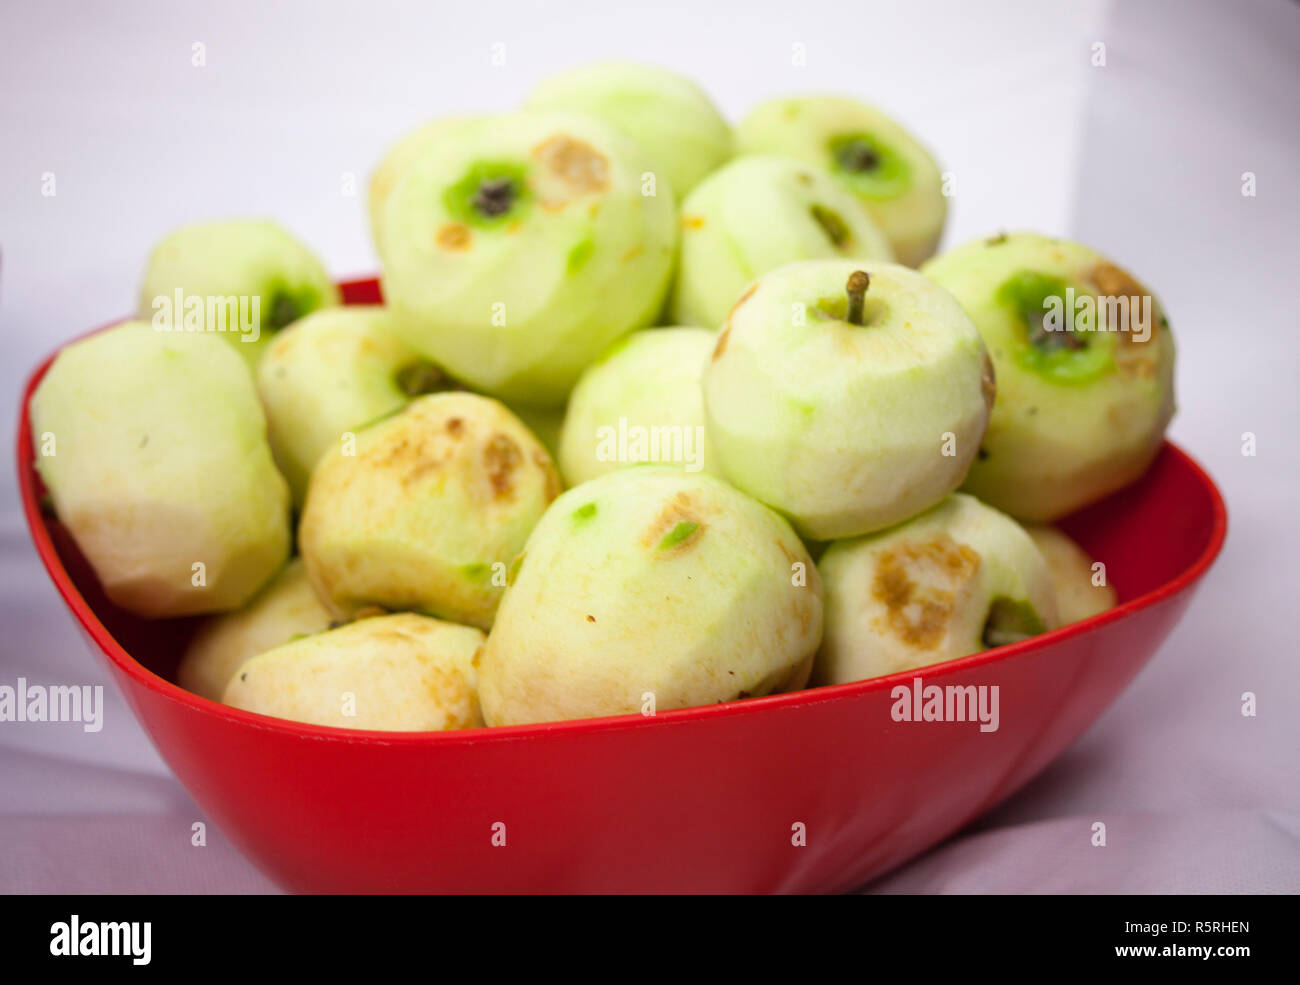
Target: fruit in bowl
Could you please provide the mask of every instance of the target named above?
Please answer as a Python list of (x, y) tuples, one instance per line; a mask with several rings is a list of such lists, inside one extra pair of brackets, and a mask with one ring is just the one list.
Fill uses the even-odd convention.
[(640, 175), (650, 166), (641, 148), (608, 124), (583, 115), (536, 112), (486, 118), (459, 127), (412, 163), (388, 196), (379, 246), (385, 297), (404, 341), (470, 386), (500, 398), (543, 407), (560, 405), (584, 367), (612, 341), (629, 330), (651, 324), (662, 308), (676, 251), (676, 219), (671, 191), (664, 187), (646, 195)]
[[(303, 891), (835, 891), (855, 888), (940, 841), (1032, 779), (1086, 729), (1132, 679), (1176, 623), (1224, 541), (1227, 515), (1214, 484), (1186, 455), (1168, 444), (1139, 483), (1064, 521), (1063, 528), (1090, 556), (1104, 558), (1122, 606), (1108, 616), (922, 670), (926, 687), (1000, 689), (1003, 714), (996, 732), (899, 721), (893, 716), (898, 685), (913, 687), (916, 672), (646, 716), (424, 733), (321, 727), (214, 703), (171, 684), (190, 631), (188, 621), (143, 619), (115, 606), (60, 519), (43, 508), (32, 399), (49, 361), (28, 382), (16, 446), (23, 507), (36, 548), (66, 603), (166, 762), (214, 823), (282, 887)], [(350, 301), (374, 304), (380, 297), (374, 281), (343, 286)], [(804, 847), (791, 846), (795, 824), (810, 834)]]
[(478, 630), (412, 613), (399, 613), (369, 618), (284, 643), (243, 663), (231, 677), (221, 698), (226, 705), (285, 719), (329, 726), (387, 731), (438, 731), (482, 725), (475, 689), (475, 659), (485, 639)]
[(393, 416), (351, 434), (341, 434), (335, 447), (324, 453), (312, 472), (299, 532), (299, 544), (312, 585), (335, 617), (348, 620), (373, 610), (413, 610), (487, 630), (504, 588), (505, 572), (548, 505), (560, 492), (559, 478), (548, 454), (528, 429), (498, 401), (470, 393), (448, 392), (421, 397)]
[(290, 484), (296, 506), (303, 506), (311, 471), (322, 455), (342, 440), (343, 435), (396, 412), (417, 396), (450, 387), (452, 382), (438, 367), (406, 346), (393, 330), (391, 315), (381, 306), (361, 305), (320, 310), (295, 323), (274, 338), (256, 369), (257, 389), (268, 418), (268, 435), (276, 463)]
[(700, 378), (717, 342), (716, 333), (700, 328), (676, 327), (641, 330), (620, 340), (586, 370), (571, 394), (560, 439), (559, 466), (568, 485), (576, 485), (618, 468), (646, 462), (675, 464), (690, 472), (717, 471), (707, 437)]
[(935, 258), (922, 268), (925, 275), (951, 292), (973, 319), (992, 355), (997, 375), (997, 398), (978, 459), (973, 463), (964, 488), (983, 500), (1025, 521), (1048, 523), (1124, 487), (1143, 474), (1159, 449), (1174, 408), (1174, 344), (1166, 316), (1147, 288), (1099, 253), (1080, 244), (1030, 233), (1014, 233), (974, 241)]
[(737, 128), (737, 146), (740, 153), (774, 153), (795, 156), (830, 173), (863, 204), (887, 237), (899, 262), (915, 267), (934, 253), (942, 234), (947, 211), (941, 173), (931, 154), (905, 129), (879, 110), (850, 99), (826, 96), (775, 99), (758, 106)]
[(38, 467), (58, 516), (89, 559), (109, 596), (120, 606), (139, 615), (161, 617), (225, 611), (245, 604), (285, 562), (290, 544), (288, 487), (274, 466), (265, 435), (265, 420), (246, 366), (229, 344), (214, 335), (159, 331), (145, 322), (127, 322), (63, 348), (31, 400), (31, 424), (39, 449)]
[[(945, 287), (881, 258), (829, 257), (768, 269), (729, 303), (722, 327), (661, 329), (678, 227), (670, 181), (646, 182), (656, 150), (648, 110), (618, 119), (533, 109), (432, 125), (394, 148), (370, 188), (385, 280), (340, 285), (351, 311), (304, 315), (256, 355), (204, 334), (116, 326), (71, 347), (32, 376), (17, 444), (23, 503), (40, 557), (159, 749), (208, 816), (285, 887), (320, 890), (821, 890), (850, 888), (929, 847), (1034, 777), (1108, 705), (1169, 631), (1224, 539), (1224, 507), (1208, 477), (1169, 444), (1119, 492), (1060, 519), (1074, 554), (956, 489), (978, 465), (996, 382), (979, 323)], [(882, 224), (896, 254), (916, 262), (937, 237), (927, 170), (877, 117), (840, 107), (814, 126), (750, 128), (803, 162), (771, 168), (774, 176), (826, 171)], [(622, 417), (704, 432), (702, 470), (603, 458), (583, 438)], [(1006, 715), (975, 732), (894, 716), (897, 690), (999, 691)], [(197, 269), (261, 292), (260, 275), (294, 266), (241, 226)], [(1080, 578), (1101, 557), (1119, 607), (1088, 617)], [(1014, 270), (1002, 301), (1029, 321), (1045, 271)], [(739, 218), (727, 225), (763, 257), (790, 232)], [(1045, 376), (1088, 377), (1074, 352), (1024, 355)], [(206, 591), (177, 584), (178, 558), (208, 553)], [(543, 444), (554, 440), (567, 398), (561, 450), (572, 487), (566, 494)], [(801, 230), (836, 238), (834, 217), (800, 214)], [(294, 561), (289, 492), (277, 462), (303, 504)], [(1033, 476), (1043, 446), (1021, 440), (1019, 471)], [(1142, 377), (1140, 351), (1110, 351)], [(721, 284), (727, 264), (690, 264)], [(207, 621), (156, 617), (215, 612)]]
[(1096, 562), (1067, 534), (1053, 527), (1030, 525), (1025, 528), (1046, 560), (1053, 581), (1061, 624), (1078, 622), (1114, 608), (1118, 602), (1115, 587), (1107, 581), (1104, 565)]
[(673, 318), (680, 323), (718, 328), (746, 286), (761, 274), (798, 260), (844, 257), (893, 261), (892, 248), (863, 206), (828, 174), (802, 160), (770, 154), (741, 156), (707, 178), (683, 201), (681, 256), (672, 301)]
[(255, 366), (276, 332), (314, 310), (339, 304), (337, 289), (319, 259), (310, 250), (279, 225), (268, 220), (241, 219), (191, 224), (169, 233), (151, 252), (139, 294), (139, 317), (159, 327), (175, 330), (215, 332), (232, 343), (249, 364)]
[(954, 493), (933, 509), (879, 534), (831, 544), (819, 562), (827, 598), (825, 638), (814, 670), (815, 683), (833, 684), (879, 677), (956, 658), (1038, 635), (1059, 625), (1055, 585), (1047, 563), (1028, 533), (1010, 518), (966, 494)]
[(680, 198), (731, 157), (733, 141), (731, 129), (707, 96), (692, 80), (655, 66), (610, 62), (600, 62), (567, 71), (539, 83), (526, 102), (530, 109), (581, 112), (603, 120), (643, 146), (655, 172), (664, 176), (673, 192)]
[(960, 485), (978, 449), (994, 394), (991, 362), (973, 323), (951, 295), (918, 273), (900, 265), (836, 259), (807, 261), (782, 267), (759, 278), (733, 307), (703, 378), (709, 437), (723, 474), (739, 488), (786, 515), (804, 537), (823, 541), (858, 536), (898, 523), (930, 507)]
[(801, 542), (781, 518), (716, 478), (658, 465), (643, 465), (606, 474), (568, 491), (549, 507), (518, 557), (480, 663), (480, 693), (485, 721), (495, 726), (675, 709), (800, 688), (806, 682), (821, 633), (822, 593), (817, 571)]
[(211, 617), (195, 632), (179, 662), (176, 675), (177, 683), (187, 690), (212, 700), (220, 700), (226, 685), (237, 668), (249, 659), (298, 637), (322, 631), (330, 627), (331, 616), (317, 597), (300, 558), (294, 558), (248, 603), (240, 609)]

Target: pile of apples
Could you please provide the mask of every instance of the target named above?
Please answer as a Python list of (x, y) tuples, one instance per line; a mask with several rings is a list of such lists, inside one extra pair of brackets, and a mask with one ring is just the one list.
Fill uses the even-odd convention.
[[(936, 161), (907, 131), (879, 111), (846, 98), (787, 98), (764, 103), (733, 130), (694, 83), (658, 68), (602, 63), (546, 81), (516, 114), (439, 120), (399, 141), (374, 173), (368, 197), (386, 304), (348, 307), (313, 253), (271, 222), (238, 220), (183, 227), (156, 247), (144, 276), (139, 317), (63, 349), (30, 406), (39, 468), (54, 507), (116, 605), (148, 619), (208, 614), (179, 666), (179, 684), (207, 698), (281, 718), (352, 728), (435, 730), (668, 710), (895, 673), (1025, 638), (1113, 606), (1114, 594), (1079, 547), (1047, 524), (1136, 480), (1153, 460), (1173, 410), (1173, 340), (1161, 309), (1130, 275), (1086, 246), (1030, 233), (992, 235), (934, 258), (947, 210)], [(1077, 331), (1049, 323), (1068, 297), (1110, 314)], [(1113, 323), (1120, 298), (1151, 315), (1140, 332)]]

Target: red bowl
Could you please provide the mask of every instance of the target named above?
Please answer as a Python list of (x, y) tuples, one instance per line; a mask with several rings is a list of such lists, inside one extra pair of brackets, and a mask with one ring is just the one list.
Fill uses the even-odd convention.
[[(233, 709), (186, 692), (171, 681), (194, 620), (145, 621), (109, 604), (86, 562), (57, 520), (43, 513), (26, 405), (49, 360), (28, 381), (19, 423), (16, 461), (27, 521), (41, 559), (94, 650), (101, 656), (160, 753), (209, 818), (255, 863), (287, 889), (311, 891), (830, 891), (851, 889), (903, 862), (959, 829), (1036, 776), (1096, 719), (1149, 659), (1179, 618), (1226, 537), (1226, 508), (1212, 480), (1184, 452), (1167, 443), (1141, 482), (1069, 518), (1062, 526), (1105, 566), (1122, 604), (1108, 613), (1023, 642), (892, 677), (661, 714), (443, 733), (351, 731), (295, 723)], [(927, 684), (999, 687), (1000, 728), (987, 733), (971, 722), (894, 722), (892, 689), (920, 675)], [(370, 280), (342, 284), (348, 303), (378, 302), (378, 284)]]

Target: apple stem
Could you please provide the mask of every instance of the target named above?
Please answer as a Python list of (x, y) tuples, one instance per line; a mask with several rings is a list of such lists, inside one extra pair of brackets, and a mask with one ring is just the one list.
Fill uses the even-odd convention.
[(870, 279), (867, 272), (859, 270), (853, 272), (848, 279), (846, 289), (848, 297), (848, 306), (847, 321), (856, 326), (862, 326), (864, 322), (864, 306), (865, 294), (869, 286)]

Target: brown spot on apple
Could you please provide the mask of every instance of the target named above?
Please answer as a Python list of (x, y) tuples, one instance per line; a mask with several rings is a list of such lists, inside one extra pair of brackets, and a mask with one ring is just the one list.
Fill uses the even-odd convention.
[(544, 477), (547, 500), (552, 501), (562, 493), (562, 485), (552, 459), (544, 449), (537, 448), (533, 452), (533, 458), (534, 462), (542, 472)]
[(728, 312), (727, 321), (729, 322), (736, 313), (753, 295), (757, 291), (758, 284), (756, 280), (746, 288), (734, 303)]
[(472, 241), (472, 234), (468, 227), (461, 223), (447, 223), (439, 228), (436, 235), (436, 243), (444, 249), (459, 252), (468, 251)]
[(994, 365), (989, 355), (985, 352), (981, 373), (981, 392), (987, 409), (991, 410), (994, 404), (996, 393), (996, 375)]
[(1097, 289), (1098, 294), (1104, 297), (1127, 296), (1139, 295), (1143, 293), (1142, 288), (1128, 272), (1110, 262), (1101, 261), (1083, 276)]
[(503, 498), (513, 493), (515, 472), (523, 461), (523, 457), (518, 445), (507, 435), (497, 432), (484, 445), (483, 456), (484, 467), (495, 498)]
[(440, 442), (432, 442), (428, 434), (420, 434), (414, 441), (411, 435), (404, 435), (390, 445), (378, 444), (362, 455), (367, 468), (350, 474), (348, 482), (361, 481), (362, 472), (387, 471), (400, 475), (402, 485), (409, 485), (421, 479), (426, 475), (441, 468), (446, 460), (445, 451)]
[(651, 550), (656, 558), (674, 557), (692, 548), (706, 529), (702, 519), (689, 496), (684, 492), (679, 492), (665, 504), (650, 525), (643, 533), (640, 539), (642, 546)]
[[(1124, 375), (1148, 380), (1155, 376), (1157, 363), (1149, 343), (1154, 340), (1160, 328), (1162, 316), (1141, 285), (1126, 270), (1103, 260), (1085, 274), (1085, 279), (1093, 285), (1098, 295), (1099, 316), (1103, 311), (1112, 314), (1117, 311), (1111, 299), (1127, 298), (1128, 325), (1109, 326), (1119, 334), (1114, 357), (1118, 369)], [(1139, 318), (1148, 317), (1149, 325), (1139, 325)], [(1141, 338), (1136, 337), (1134, 328), (1143, 328)]]
[(532, 156), (562, 184), (570, 197), (602, 193), (609, 188), (609, 161), (604, 155), (585, 142), (564, 134), (554, 134), (533, 148)]
[(722, 331), (719, 336), (711, 357), (711, 361), (717, 361), (724, 353), (728, 343), (730, 330), (729, 324)]
[(934, 649), (941, 643), (948, 631), (960, 589), (973, 577), (980, 565), (980, 555), (966, 545), (956, 543), (947, 533), (939, 532), (924, 540), (903, 541), (883, 551), (879, 558), (871, 590), (873, 596), (886, 610), (885, 620), (889, 630), (909, 646), (921, 650)]

